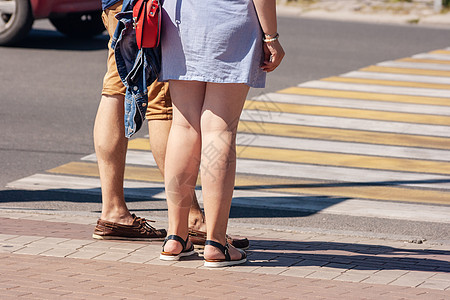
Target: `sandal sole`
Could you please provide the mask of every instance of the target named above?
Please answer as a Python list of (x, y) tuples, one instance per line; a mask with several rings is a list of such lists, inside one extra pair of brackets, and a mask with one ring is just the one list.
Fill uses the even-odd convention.
[(181, 259), (179, 258), (190, 256), (195, 254), (196, 253), (193, 249), (192, 251), (181, 253), (177, 255), (173, 256), (169, 255), (160, 254), (160, 260), (167, 261), (177, 261)]
[(247, 258), (246, 258), (239, 260), (227, 261), (223, 261), (211, 262), (205, 261), (204, 263), (204, 267), (212, 268), (216, 268), (232, 266), (245, 263), (247, 260)]

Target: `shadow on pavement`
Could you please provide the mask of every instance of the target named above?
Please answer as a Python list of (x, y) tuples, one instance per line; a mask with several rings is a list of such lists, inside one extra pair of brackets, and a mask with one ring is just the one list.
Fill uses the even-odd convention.
[[(85, 189), (81, 190), (71, 189), (38, 190), (33, 191), (27, 190), (6, 190), (0, 191), (0, 203), (26, 202), (29, 201), (61, 201), (83, 203), (100, 203), (101, 201), (100, 188), (96, 188), (94, 189)], [(141, 190), (145, 190), (145, 198), (141, 195), (133, 196), (126, 196), (126, 201), (129, 202), (165, 201), (165, 199), (153, 198), (152, 196), (159, 193), (164, 190), (161, 188), (146, 188)], [(129, 190), (135, 190), (131, 189), (125, 188), (125, 194)]]
[(264, 240), (250, 240), (251, 248), (248, 250), (249, 258), (248, 266), (275, 267), (289, 267), (296, 266), (303, 267), (308, 266), (327, 267), (328, 270), (335, 269), (376, 270), (382, 269), (388, 270), (423, 271), (446, 272), (450, 272), (450, 251), (426, 249), (417, 249), (397, 248), (388, 246), (318, 241), (310, 241), (300, 242), (296, 241)]
[(233, 198), (233, 202), (230, 213), (230, 218), (259, 218), (270, 217), (274, 218), (281, 217), (305, 217), (313, 215), (325, 209), (352, 198), (327, 196), (301, 196), (291, 195), (293, 196), (281, 197), (237, 197)]
[(329, 182), (310, 184), (285, 184), (263, 185), (258, 185), (236, 186), (234, 190), (257, 190), (271, 189), (298, 188), (315, 188), (338, 187), (344, 187), (383, 186), (400, 186), (404, 185), (425, 184), (441, 184), (450, 183), (450, 179), (432, 179), (428, 180), (408, 180), (400, 181), (402, 180), (383, 181), (361, 182)]
[[(322, 210), (351, 198), (323, 196), (299, 196), (294, 195), (284, 197), (280, 196), (274, 197), (234, 197), (230, 213), (230, 218), (256, 218), (263, 217), (267, 218), (306, 217), (317, 213)], [(101, 203), (101, 193), (100, 188), (94, 188), (92, 189), (63, 189), (41, 190), (6, 190), (0, 191), (0, 204), (7, 204), (33, 202), (40, 202), (40, 209), (45, 209), (45, 202), (49, 202), (48, 208), (53, 210), (53, 206), (50, 202), (91, 203)], [(148, 206), (148, 202), (164, 202), (167, 200), (154, 196), (163, 192), (165, 188), (159, 187), (153, 188), (125, 188), (125, 199), (127, 203), (134, 203), (133, 212), (149, 212), (154, 211), (154, 208)], [(135, 207), (138, 202), (144, 202), (141, 207)], [(300, 205), (306, 208), (296, 207)], [(28, 205), (31, 209), (32, 204)], [(290, 204), (294, 208), (289, 207)]]
[(90, 39), (82, 39), (70, 38), (54, 30), (38, 29), (32, 29), (25, 39), (14, 45), (8, 47), (15, 48), (35, 49), (52, 50), (60, 50), (83, 51), (89, 51), (107, 49), (107, 47), (109, 36), (105, 34), (99, 35)]

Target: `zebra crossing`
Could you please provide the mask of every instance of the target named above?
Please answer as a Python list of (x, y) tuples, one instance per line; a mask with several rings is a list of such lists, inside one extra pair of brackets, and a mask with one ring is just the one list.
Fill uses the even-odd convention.
[[(302, 210), (339, 214), (443, 222), (450, 223), (450, 47), (395, 60), (383, 62), (344, 74), (307, 82), (273, 93), (265, 94), (248, 100), (245, 104), (238, 130), (237, 143), (238, 163), (233, 205)], [(16, 189), (67, 189), (90, 193), (100, 193), (95, 153), (75, 161), (10, 183), (8, 187)], [(149, 187), (162, 189), (151, 197), (164, 198), (162, 178), (158, 171), (147, 139), (130, 139), (125, 178), (129, 196), (149, 197), (144, 193)]]

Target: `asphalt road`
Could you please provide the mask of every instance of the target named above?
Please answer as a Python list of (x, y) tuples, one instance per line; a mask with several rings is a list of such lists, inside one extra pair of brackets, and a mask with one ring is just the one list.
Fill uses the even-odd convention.
[[(92, 129), (105, 69), (107, 36), (101, 36), (89, 41), (84, 41), (69, 39), (54, 31), (48, 21), (38, 21), (27, 39), (16, 47), (0, 48), (0, 122), (1, 129), (0, 150), (0, 185), (1, 193), (0, 201), (5, 202), (8, 194), (4, 188), (7, 183), (75, 160), (94, 152), (92, 138)], [(293, 18), (279, 18), (280, 39), (287, 53), (285, 60), (278, 70), (269, 76), (266, 89), (250, 91), (250, 96), (275, 91), (307, 81), (340, 74), (386, 60), (390, 60), (449, 46), (448, 39), (450, 29), (444, 29), (394, 25), (382, 25)], [(355, 218), (344, 221), (342, 217), (332, 216), (324, 217), (318, 214), (306, 217), (297, 213), (257, 211), (256, 215), (246, 221), (264, 224), (268, 222), (282, 226), (299, 223), (316, 228), (354, 230), (355, 224), (362, 231), (376, 231), (400, 234), (415, 235), (407, 222), (372, 220)], [(427, 223), (415, 225), (422, 231), (417, 235), (442, 237), (436, 228), (449, 229), (444, 227)], [(83, 208), (77, 204), (59, 207), (66, 210)], [(234, 218), (242, 218), (242, 210), (233, 210)], [(39, 205), (37, 200), (27, 206)], [(145, 135), (145, 128), (139, 135)]]

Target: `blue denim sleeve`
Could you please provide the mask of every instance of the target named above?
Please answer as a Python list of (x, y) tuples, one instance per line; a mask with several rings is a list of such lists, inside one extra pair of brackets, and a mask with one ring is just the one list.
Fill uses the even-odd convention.
[(153, 83), (157, 78), (159, 74), (161, 66), (160, 56), (161, 56), (160, 48), (143, 49), (139, 50), (136, 43), (135, 32), (133, 26), (132, 11), (126, 9), (124, 1), (124, 10), (115, 16), (120, 20), (113, 37), (111, 47), (114, 49), (117, 67), (120, 77), (126, 88), (124, 108), (125, 106), (125, 113), (124, 117), (125, 125), (125, 135), (128, 139), (140, 129), (145, 119), (145, 115), (148, 102), (147, 87)]

